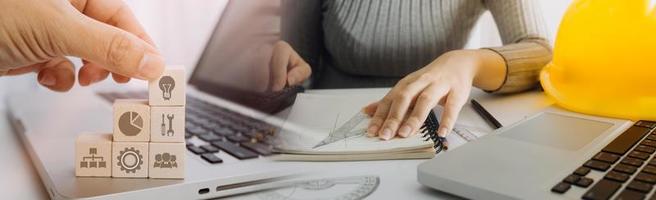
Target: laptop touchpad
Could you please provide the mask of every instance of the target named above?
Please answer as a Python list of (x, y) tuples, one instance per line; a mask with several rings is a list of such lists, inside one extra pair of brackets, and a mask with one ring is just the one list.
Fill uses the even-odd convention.
[(587, 144), (613, 126), (612, 123), (561, 115), (553, 113), (542, 113), (542, 114), (501, 133), (500, 136), (526, 142), (574, 151), (579, 149)]

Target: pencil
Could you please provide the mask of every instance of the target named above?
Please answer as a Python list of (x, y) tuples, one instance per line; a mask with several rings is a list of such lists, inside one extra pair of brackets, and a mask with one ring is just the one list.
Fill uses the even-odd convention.
[(476, 112), (496, 129), (501, 128), (502, 126), (502, 124), (493, 116), (479, 103), (475, 100), (473, 99), (472, 98), (471, 103), (473, 107)]

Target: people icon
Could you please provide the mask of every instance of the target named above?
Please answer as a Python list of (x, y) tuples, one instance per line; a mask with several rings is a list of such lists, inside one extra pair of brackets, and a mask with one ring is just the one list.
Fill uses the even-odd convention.
[(153, 165), (154, 168), (177, 168), (176, 157), (175, 155), (172, 155), (168, 153), (164, 153), (162, 154), (157, 154), (155, 157), (155, 161)]

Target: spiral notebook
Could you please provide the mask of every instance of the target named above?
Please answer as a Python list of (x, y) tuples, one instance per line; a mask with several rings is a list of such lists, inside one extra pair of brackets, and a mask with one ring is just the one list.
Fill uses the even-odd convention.
[[(370, 118), (361, 113), (361, 109), (368, 104), (381, 98), (377, 96), (365, 95), (353, 95), (343, 96), (312, 94), (299, 94), (287, 118), (286, 124), (292, 124), (303, 127), (303, 131), (282, 131), (274, 148), (282, 154), (273, 159), (283, 160), (323, 161), (352, 160), (374, 160), (431, 158), (435, 156), (434, 141), (426, 133), (419, 133), (407, 138), (395, 138), (387, 141), (381, 140), (376, 137), (368, 137), (365, 132)], [(330, 135), (337, 132), (346, 133), (339, 135)]]

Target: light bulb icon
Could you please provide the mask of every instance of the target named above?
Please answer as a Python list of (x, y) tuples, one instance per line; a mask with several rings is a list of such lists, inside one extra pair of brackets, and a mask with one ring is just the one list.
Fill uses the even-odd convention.
[(159, 83), (159, 87), (161, 91), (162, 90), (163, 99), (166, 100), (170, 100), (171, 98), (171, 93), (175, 86), (175, 80), (170, 76), (164, 76), (160, 79)]

